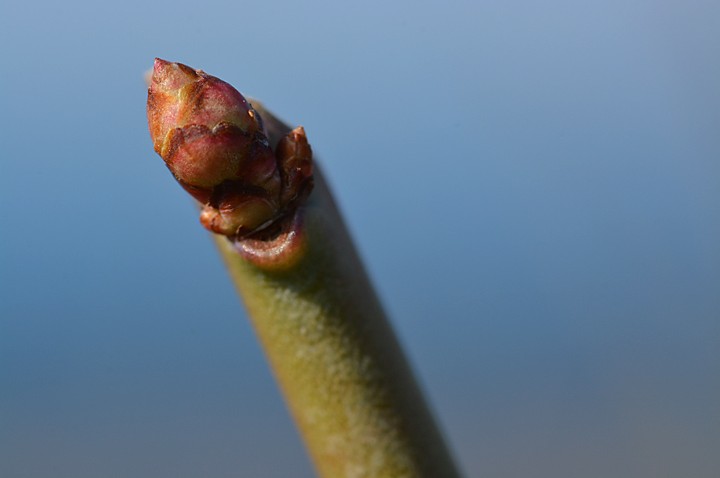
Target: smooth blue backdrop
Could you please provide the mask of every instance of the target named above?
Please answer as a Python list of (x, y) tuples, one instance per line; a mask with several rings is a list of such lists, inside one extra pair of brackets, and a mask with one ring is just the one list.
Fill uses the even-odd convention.
[(311, 469), (233, 290), (191, 203), (153, 152), (145, 125), (143, 73), (157, 55), (205, 69), (264, 102), (293, 124), (303, 124), (329, 177), (372, 276), (467, 476), (600, 477), (718, 477), (720, 464), (720, 6), (711, 0), (549, 1), (173, 2), (70, 0), (66, 2), (3, 2), (0, 12), (0, 476), (9, 478), (190, 477), (311, 477)]

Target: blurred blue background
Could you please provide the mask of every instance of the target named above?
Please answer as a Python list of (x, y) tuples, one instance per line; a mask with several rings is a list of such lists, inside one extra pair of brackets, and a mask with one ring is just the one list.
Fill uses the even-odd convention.
[(157, 56), (202, 68), (260, 99), (292, 124), (303, 124), (334, 189), (376, 285), (462, 467), (470, 477), (718, 477), (720, 468), (720, 6), (714, 1), (605, 1), (189, 2), (96, 2), (73, 0), (66, 2), (5, 2), (0, 9), (0, 465), (1, 477), (311, 477), (312, 471), (239, 302), (191, 202), (153, 152), (146, 127), (143, 73)]

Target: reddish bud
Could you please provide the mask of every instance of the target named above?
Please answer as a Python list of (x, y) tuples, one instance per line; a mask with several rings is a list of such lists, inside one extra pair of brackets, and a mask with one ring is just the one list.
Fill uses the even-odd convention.
[(200, 221), (206, 228), (216, 233), (230, 236), (241, 235), (255, 231), (276, 215), (276, 205), (267, 199), (249, 194), (236, 193), (226, 195), (217, 207), (206, 205), (201, 213)]
[(312, 152), (306, 136), (304, 128), (300, 126), (293, 130), (285, 137), (280, 140), (276, 149), (276, 156), (282, 169), (282, 175), (286, 186), (283, 190), (283, 194), (282, 201), (288, 203), (293, 202), (302, 197), (306, 186), (312, 187)]
[(162, 155), (162, 147), (170, 130), (192, 124), (205, 126), (212, 128), (222, 122), (234, 125), (244, 132), (252, 134), (260, 129), (251, 107), (242, 95), (230, 85), (199, 70), (195, 70), (183, 64), (170, 62), (160, 59), (155, 60), (148, 96), (148, 120), (151, 134), (156, 152)]
[(181, 64), (156, 59), (148, 93), (147, 113), (150, 133), (155, 149), (182, 186), (198, 200), (205, 204), (200, 218), (203, 225), (214, 232), (236, 238), (246, 237), (294, 212), (301, 200), (307, 196), (312, 186), (312, 154), (303, 129), (299, 127), (282, 139), (275, 153), (269, 145), (258, 114), (241, 94), (230, 85), (215, 77)]

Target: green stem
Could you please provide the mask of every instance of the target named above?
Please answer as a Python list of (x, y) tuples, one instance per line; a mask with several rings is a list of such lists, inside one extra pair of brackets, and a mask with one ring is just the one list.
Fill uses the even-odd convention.
[[(218, 247), (249, 313), (250, 318), (320, 476), (329, 478), (350, 477), (455, 477), (459, 475), (367, 276), (325, 182), (316, 168), (315, 187), (304, 208), (304, 224), (307, 246), (300, 260), (287, 269), (271, 271), (257, 267), (244, 259), (224, 236), (215, 236)], [(264, 119), (272, 145), (289, 129), (260, 105), (254, 104)]]

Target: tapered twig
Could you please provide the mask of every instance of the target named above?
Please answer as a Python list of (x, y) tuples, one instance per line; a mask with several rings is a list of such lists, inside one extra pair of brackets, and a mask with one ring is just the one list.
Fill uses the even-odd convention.
[[(239, 292), (243, 299), (254, 327), (319, 474), (328, 478), (357, 477), (425, 477), (432, 478), (457, 477), (458, 473), (360, 261), (326, 183), (316, 166), (312, 194), (299, 185), (295, 197), (302, 196), (302, 203), (287, 202), (296, 209), (290, 226), (287, 221), (279, 233), (242, 236), (247, 216), (227, 214), (208, 227), (231, 223), (238, 233), (213, 236)], [(269, 146), (277, 152), (291, 130), (255, 101), (251, 115), (262, 116)], [(284, 161), (290, 161), (300, 172), (299, 159), (310, 152), (303, 149), (304, 132), (296, 130), (295, 136), (289, 140), (294, 149), (276, 154)], [(210, 199), (203, 209), (219, 217), (223, 214), (222, 200)], [(228, 193), (225, 179), (219, 192), (213, 191), (211, 198)], [(307, 169), (297, 181), (298, 185), (307, 184)]]
[[(304, 207), (304, 224), (308, 249), (297, 264), (288, 270), (277, 272), (263, 270), (244, 260), (225, 237), (214, 236), (247, 310), (318, 471), (324, 477), (455, 477), (457, 472), (392, 330), (378, 301), (326, 184), (316, 167), (315, 188)], [(254, 103), (266, 122), (272, 145), (290, 130), (266, 110)]]

